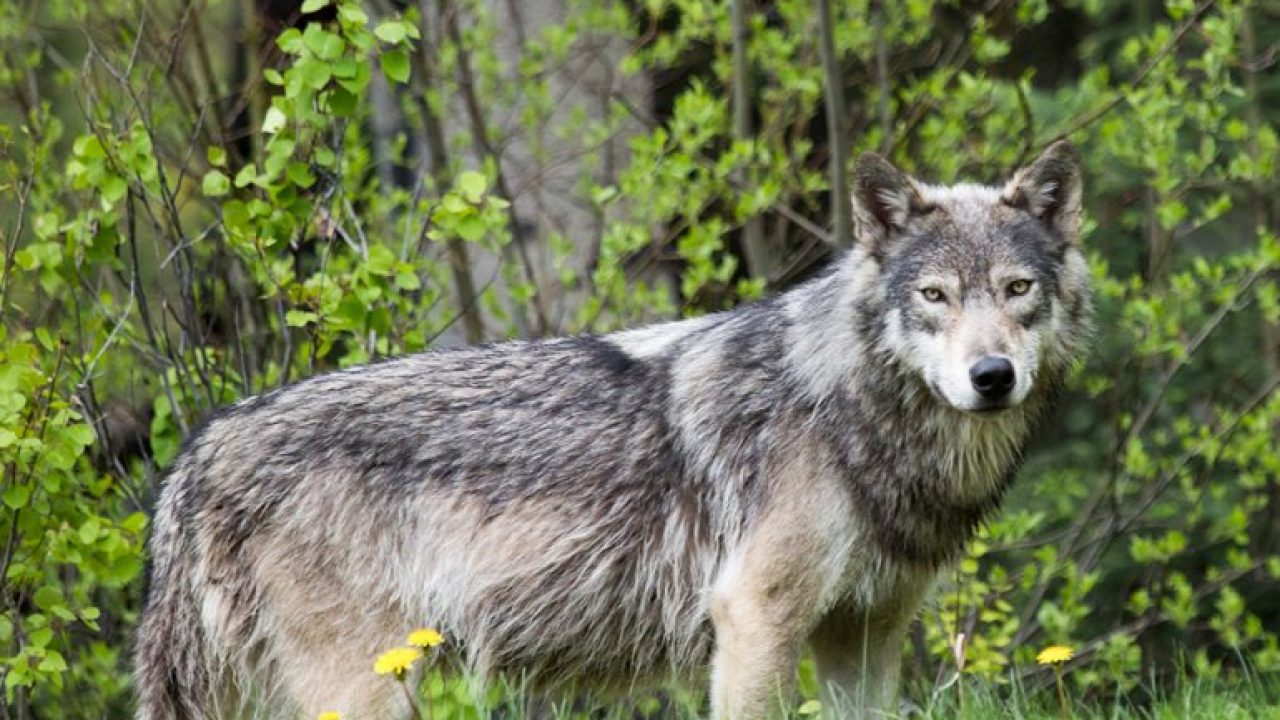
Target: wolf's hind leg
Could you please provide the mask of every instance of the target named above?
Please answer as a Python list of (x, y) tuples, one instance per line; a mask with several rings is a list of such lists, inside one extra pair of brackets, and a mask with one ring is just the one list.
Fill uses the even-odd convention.
[(264, 591), (258, 631), (268, 642), (262, 660), (270, 670), (257, 676), (270, 678), (271, 686), (263, 688), (270, 705), (298, 713), (298, 717), (313, 720), (322, 712), (336, 711), (344, 718), (376, 720), (397, 720), (409, 717), (409, 710), (398, 682), (392, 677), (375, 673), (374, 666), (379, 654), (405, 643), (407, 621), (389, 598), (368, 594), (364, 596), (330, 573), (304, 570), (289, 562), (276, 562), (269, 573), (261, 573)]
[(297, 678), (289, 690), (301, 708), (301, 718), (316, 718), (323, 712), (336, 711), (344, 718), (368, 718), (372, 720), (399, 720), (410, 717), (410, 710), (403, 692), (392, 677), (374, 675), (371, 664), (366, 668), (330, 666), (312, 668), (312, 672)]
[(378, 675), (373, 671), (377, 653), (370, 649), (367, 642), (358, 642), (344, 632), (345, 637), (336, 637), (326, 644), (283, 641), (274, 652), (280, 687), (272, 689), (272, 706), (286, 706), (297, 712), (300, 719), (312, 720), (327, 711), (338, 712), (342, 718), (356, 718), (372, 720), (400, 720), (411, 715), (400, 684), (391, 676)]

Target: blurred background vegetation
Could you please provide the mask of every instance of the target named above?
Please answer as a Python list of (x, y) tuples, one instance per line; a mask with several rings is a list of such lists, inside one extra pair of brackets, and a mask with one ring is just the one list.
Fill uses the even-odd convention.
[(1086, 162), (1087, 236), (1099, 292), (1097, 346), (1025, 467), (1015, 492), (913, 630), (906, 667), (911, 696), (920, 699), (979, 686), (988, 696), (1051, 689), (1056, 677), (1033, 659), (1045, 644), (1072, 645), (1077, 656), (1064, 668), (1073, 703), (1145, 698), (1181, 677), (1256, 677), (1280, 671), (1280, 291), (1278, 144), (1280, 4), (1274, 0), (904, 0), (17, 0), (0, 4), (0, 627), (1, 718), (124, 717), (130, 712), (128, 653), (142, 594), (147, 509), (184, 434), (208, 410), (316, 372), (445, 345), (585, 332), (722, 309), (801, 282), (849, 242), (843, 178), (853, 154), (875, 149), (925, 179), (996, 181), (1058, 136), (1077, 141)]

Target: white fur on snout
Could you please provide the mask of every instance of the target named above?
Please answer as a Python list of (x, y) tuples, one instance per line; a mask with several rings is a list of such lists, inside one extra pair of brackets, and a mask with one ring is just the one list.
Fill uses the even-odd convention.
[(948, 325), (935, 334), (915, 333), (907, 344), (914, 347), (913, 355), (932, 387), (956, 409), (975, 412), (985, 406), (987, 402), (974, 387), (970, 373), (973, 366), (984, 358), (993, 357), (1008, 359), (1014, 368), (1015, 385), (1003, 403), (1008, 407), (1018, 406), (1027, 398), (1034, 386), (1036, 372), (1040, 359), (1040, 333), (1017, 328), (991, 301), (970, 301), (957, 311), (953, 311)]

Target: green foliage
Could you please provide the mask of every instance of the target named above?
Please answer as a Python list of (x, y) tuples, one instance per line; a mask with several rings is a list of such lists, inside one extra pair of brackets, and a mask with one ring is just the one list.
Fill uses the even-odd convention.
[[(513, 31), (503, 3), (411, 4), (399, 15), (374, 2), (306, 0), (273, 31), (224, 2), (190, 14), (183, 3), (55, 2), (0, 6), (0, 90), (0, 173), (3, 258), (0, 292), (0, 666), (8, 717), (114, 717), (128, 714), (127, 641), (140, 609), (146, 506), (185, 436), (208, 410), (313, 373), (455, 342), (610, 329), (627, 324), (723, 309), (798, 281), (847, 238), (827, 238), (829, 138), (812, 1), (759, 2), (748, 20), (744, 67), (734, 66), (728, 5), (707, 0), (565, 1), (563, 16)], [(1014, 495), (957, 567), (914, 632), (905, 669), (929, 716), (975, 716), (1012, 706), (1027, 716), (1057, 713), (1036, 651), (1051, 642), (1076, 648), (1063, 676), (1074, 698), (1159, 696), (1149, 679), (1189, 672), (1226, 681), (1280, 671), (1280, 447), (1280, 185), (1277, 181), (1279, 76), (1267, 71), (1280, 31), (1272, 5), (1247, 2), (1005, 2), (977, 12), (970, 2), (837, 3), (832, 28), (849, 105), (842, 117), (855, 151), (878, 150), (927, 178), (996, 180), (1060, 135), (1083, 148), (1087, 182), (1086, 236), (1098, 289), (1099, 333), (1043, 445), (1033, 448)], [(522, 697), (429, 675), (423, 690), (443, 717), (470, 717)], [(733, 78), (749, 76), (750, 132), (734, 132)], [(773, 256), (749, 258), (742, 235), (748, 223), (760, 223)], [(1208, 698), (1226, 718), (1269, 709), (1223, 695)], [(633, 697), (627, 710), (661, 714), (669, 698)], [(213, 37), (248, 38), (222, 58), (208, 46)], [(813, 695), (812, 666), (805, 665), (800, 686)], [(1175, 696), (1153, 714), (1177, 716)]]

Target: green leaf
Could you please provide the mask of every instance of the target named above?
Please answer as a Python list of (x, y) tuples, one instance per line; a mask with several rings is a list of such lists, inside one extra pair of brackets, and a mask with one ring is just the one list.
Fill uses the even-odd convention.
[(61, 654), (53, 650), (49, 650), (38, 666), (39, 670), (46, 673), (64, 673), (68, 668), (67, 664)]
[(31, 645), (41, 648), (47, 647), (53, 640), (53, 629), (45, 626), (33, 630), (29, 633), (28, 638)]
[(296, 55), (300, 53), (304, 47), (303, 42), (303, 34), (296, 28), (288, 28), (280, 34), (276, 41), (281, 50), (287, 53)]
[(222, 171), (214, 169), (208, 172), (203, 178), (202, 187), (203, 194), (207, 196), (214, 197), (225, 195), (230, 189), (231, 185), (231, 181)]
[(140, 534), (145, 528), (147, 524), (147, 516), (141, 512), (136, 512), (131, 514), (119, 523), (120, 528), (129, 532), (136, 534)]
[(304, 32), (302, 38), (304, 46), (316, 57), (323, 60), (333, 60), (341, 56), (345, 46), (345, 41), (335, 33), (324, 30), (318, 23), (311, 23)]
[(222, 213), (224, 222), (228, 228), (244, 232), (248, 230), (248, 225), (250, 222), (250, 216), (247, 205), (243, 202), (238, 200), (229, 200), (223, 204)]
[(267, 156), (263, 163), (262, 171), (273, 179), (285, 170), (287, 164), (290, 160), (297, 143), (283, 135), (277, 135), (268, 145)]
[(336, 87), (327, 96), (328, 105), (330, 110), (336, 115), (340, 117), (350, 117), (354, 115), (358, 105), (358, 97), (343, 87)]
[(314, 322), (318, 322), (319, 316), (315, 312), (292, 309), (287, 311), (285, 316), (286, 324), (292, 327), (301, 327)]
[(311, 174), (308, 164), (295, 161), (288, 164), (286, 171), (286, 175), (291, 182), (300, 187), (305, 189), (311, 187), (315, 182), (315, 177)]
[(317, 55), (321, 58), (327, 60), (335, 60), (341, 57), (346, 48), (346, 43), (340, 35), (330, 33), (326, 38)]
[(115, 203), (123, 199), (127, 193), (128, 187), (127, 181), (121, 177), (113, 175), (105, 179), (101, 191), (104, 199), (111, 203)]
[(343, 3), (339, 5), (338, 15), (340, 19), (352, 25), (358, 26), (362, 26), (366, 25), (369, 19), (367, 14), (357, 5), (353, 3)]
[[(57, 470), (71, 470), (81, 453), (77, 450), (73, 450), (62, 445), (51, 445), (47, 449), (44, 459), (50, 466)], [(41, 484), (49, 491), (54, 492), (60, 487), (60, 480), (57, 474), (49, 473), (41, 476)]]
[(403, 271), (396, 274), (395, 279), (395, 283), (398, 288), (405, 291), (411, 291), (418, 290), (421, 286), (421, 281), (417, 274), (409, 271)]
[(211, 146), (207, 148), (206, 154), (208, 162), (215, 167), (225, 167), (226, 163), (226, 150), (217, 146)]
[(395, 82), (404, 83), (410, 78), (410, 66), (408, 54), (402, 50), (392, 50), (381, 54), (380, 63), (382, 69), (387, 78)]
[(372, 245), (369, 249), (369, 257), (366, 267), (371, 274), (382, 276), (392, 275), (396, 262), (396, 258), (392, 251), (386, 247), (381, 245)]
[(56, 588), (47, 585), (41, 587), (34, 593), (32, 598), (34, 603), (42, 610), (48, 610), (56, 605), (64, 604), (62, 593)]
[(324, 8), (329, 4), (329, 0), (304, 0), (299, 11), (304, 15), (314, 13)]
[(73, 144), (73, 152), (76, 156), (86, 160), (100, 160), (106, 158), (106, 153), (99, 140), (96, 135), (91, 134), (78, 137)]
[(463, 239), (470, 242), (474, 242), (478, 241), (484, 237), (488, 229), (482, 218), (473, 214), (468, 216), (461, 218), (456, 225), (456, 230), (459, 236)]
[(287, 117), (284, 112), (277, 107), (273, 106), (265, 112), (262, 128), (263, 133), (272, 134), (278, 133), (287, 123)]
[(344, 328), (362, 330), (368, 313), (368, 307), (353, 294), (347, 294), (340, 303), (334, 316)]
[(41, 266), (47, 268), (55, 268), (62, 264), (63, 256), (62, 247), (60, 243), (53, 241), (34, 243), (28, 249), (35, 254), (38, 259)]
[(321, 90), (328, 84), (332, 76), (330, 65), (326, 62), (310, 59), (303, 59), (295, 65), (296, 72), (305, 85), (313, 90)]
[(338, 74), (337, 70), (348, 71), (348, 67), (340, 63), (335, 65), (335, 77), (339, 86), (356, 96), (362, 96), (371, 79), (372, 71), (370, 64), (359, 62), (354, 65), (354, 73), (350, 75), (344, 75)]
[(6, 506), (13, 510), (17, 510), (26, 506), (30, 498), (31, 490), (29, 486), (15, 483), (7, 488), (3, 494), (3, 501)]
[(816, 715), (822, 711), (821, 703), (817, 700), (809, 700), (805, 702), (798, 708), (797, 713), (801, 715)]
[(89, 518), (79, 529), (78, 534), (80, 539), (83, 544), (88, 545), (92, 544), (100, 537), (101, 531), (101, 526), (96, 518)]
[[(53, 352), (57, 346), (57, 342), (47, 328), (43, 326), (38, 326), (35, 330), (35, 336), (40, 345), (47, 351)], [(47, 265), (49, 263), (43, 263)]]
[(73, 443), (83, 448), (92, 445), (96, 438), (93, 428), (88, 424), (76, 424), (65, 427), (65, 432), (68, 439)]
[(313, 158), (315, 163), (321, 167), (332, 168), (336, 162), (336, 155), (333, 150), (327, 147), (317, 147), (314, 151)]
[(30, 248), (24, 248), (16, 252), (14, 256), (16, 262), (21, 269), (25, 271), (30, 271), (38, 268), (40, 263), (39, 258)]
[(332, 76), (338, 78), (354, 78), (359, 72), (361, 65), (355, 58), (345, 57), (331, 64), (330, 69)]
[(458, 186), (461, 191), (469, 202), (475, 203), (479, 203), (483, 197), (487, 184), (486, 178), (482, 173), (475, 171), (464, 171), (458, 178)]
[(403, 21), (398, 20), (389, 20), (381, 23), (374, 29), (374, 33), (377, 37), (385, 42), (392, 44), (397, 44), (404, 40), (406, 36), (406, 32)]
[[(257, 169), (255, 165), (251, 164), (247, 164), (237, 173), (234, 182), (235, 188), (243, 188), (252, 183), (257, 177)], [(226, 214), (224, 208), (224, 215)]]

